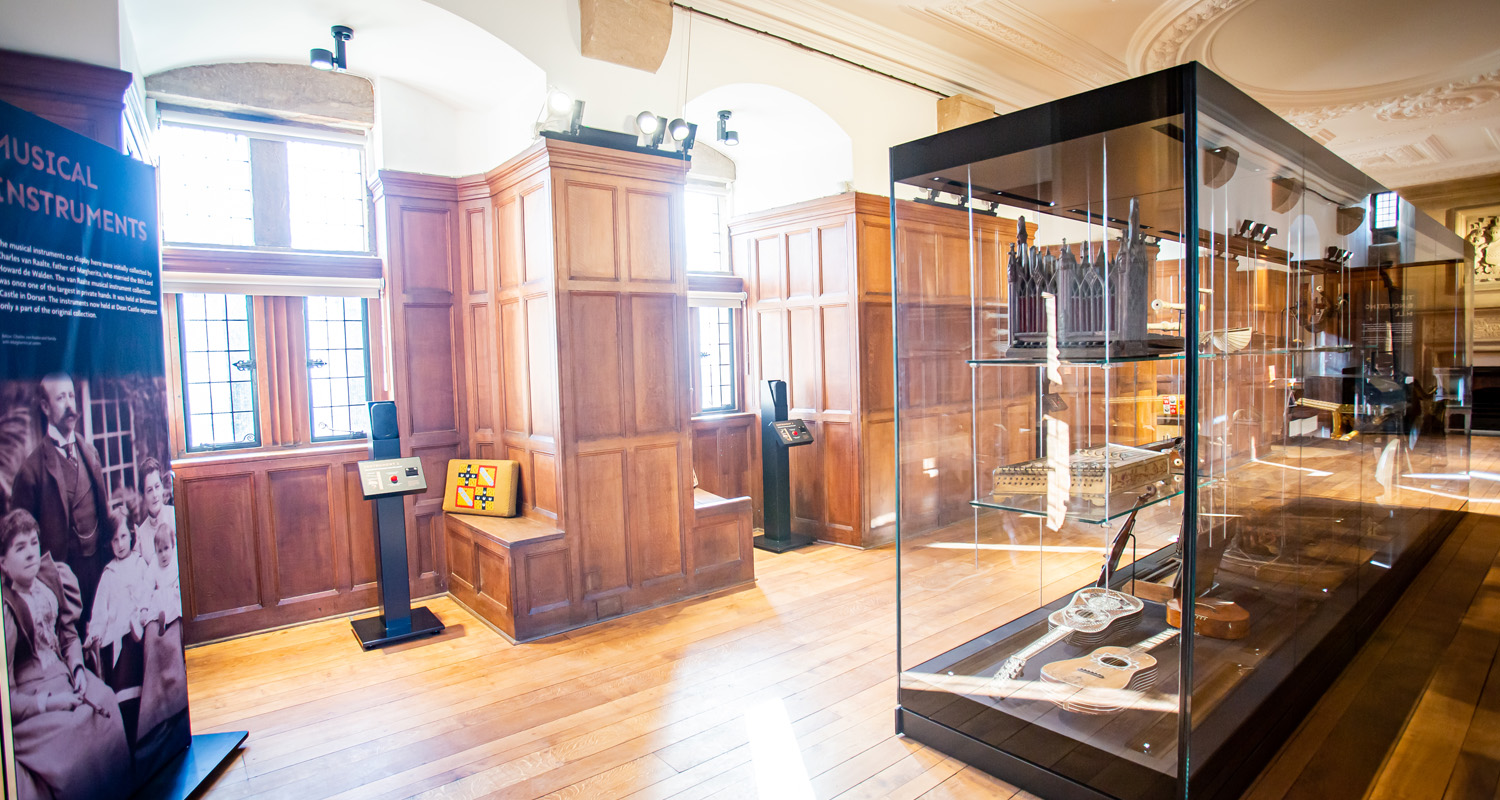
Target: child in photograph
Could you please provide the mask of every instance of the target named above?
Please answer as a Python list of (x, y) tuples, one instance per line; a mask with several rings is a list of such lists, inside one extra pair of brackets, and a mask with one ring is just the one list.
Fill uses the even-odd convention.
[(104, 568), (87, 628), (88, 635), (83, 648), (97, 655), (99, 675), (115, 692), (123, 717), (124, 728), (128, 735), (134, 733), (144, 668), (142, 640), (145, 626), (151, 617), (155, 577), (151, 564), (134, 549), (135, 532), (126, 525), (120, 525), (110, 542), (113, 560)]
[(123, 724), (113, 691), (85, 667), (75, 624), (81, 612), (80, 588), (70, 569), (41, 552), (39, 525), (27, 509), (15, 509), (0, 518), (0, 596), (2, 600), (18, 797), (22, 800), (90, 800), (115, 796), (130, 770), (130, 758)]
[(152, 570), (154, 591), (148, 609), (148, 620), (160, 620), (164, 626), (181, 617), (180, 578), (178, 568), (175, 537), (165, 526), (156, 529)]

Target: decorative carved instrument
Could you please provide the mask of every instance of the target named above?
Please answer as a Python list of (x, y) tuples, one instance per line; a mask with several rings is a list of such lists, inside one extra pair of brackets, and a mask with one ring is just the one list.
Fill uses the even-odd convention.
[(1048, 699), (1064, 710), (1087, 714), (1115, 713), (1122, 710), (1155, 684), (1157, 677), (1157, 660), (1147, 652), (1180, 634), (1178, 629), (1169, 629), (1129, 647), (1106, 646), (1098, 648), (1086, 656), (1049, 663), (1041, 669), (1042, 680), (1051, 685), (1054, 693)]

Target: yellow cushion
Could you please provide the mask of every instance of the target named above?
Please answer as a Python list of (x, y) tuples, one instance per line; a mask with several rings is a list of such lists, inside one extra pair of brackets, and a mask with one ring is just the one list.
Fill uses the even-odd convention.
[(449, 460), (443, 509), (449, 512), (508, 517), (516, 516), (518, 510), (519, 462), (473, 459)]

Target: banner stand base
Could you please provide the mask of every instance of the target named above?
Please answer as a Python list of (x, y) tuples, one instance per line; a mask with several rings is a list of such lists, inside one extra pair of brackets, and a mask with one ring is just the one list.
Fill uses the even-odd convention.
[(225, 732), (227, 733), (201, 734), (192, 736), (190, 747), (167, 764), (146, 784), (132, 796), (132, 800), (185, 800), (191, 796), (231, 758), (248, 736), (248, 731)]
[(352, 628), (363, 649), (368, 650), (411, 639), (441, 633), (446, 627), (426, 606), (411, 608), (409, 619), (400, 627), (386, 626), (383, 615), (350, 621)]

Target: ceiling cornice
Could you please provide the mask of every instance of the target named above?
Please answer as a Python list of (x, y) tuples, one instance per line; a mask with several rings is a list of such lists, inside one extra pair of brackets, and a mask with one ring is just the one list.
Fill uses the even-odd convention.
[(1500, 69), (1426, 88), (1379, 95), (1372, 99), (1318, 106), (1282, 106), (1276, 110), (1294, 124), (1305, 129), (1318, 127), (1333, 119), (1358, 111), (1373, 110), (1373, 117), (1383, 122), (1412, 121), (1466, 112), (1500, 98)]
[(1210, 26), (1221, 23), (1228, 14), (1248, 4), (1254, 0), (1170, 0), (1153, 11), (1132, 36), (1126, 51), (1126, 64), (1140, 74), (1157, 71), (1181, 63), (1183, 54), (1192, 40)]
[(1406, 169), (1378, 169), (1371, 172), (1372, 176), (1388, 187), (1392, 187), (1427, 184), (1485, 175), (1500, 172), (1500, 157), (1443, 164)]
[(949, 95), (965, 93), (987, 99), (1003, 112), (1027, 107), (1053, 99), (1050, 94), (932, 46), (816, 0), (675, 0), (675, 5), (709, 14), (807, 46)]
[(1089, 43), (1004, 0), (962, 0), (938, 6), (911, 7), (911, 11), (932, 19), (965, 35), (978, 34), (988, 41), (1059, 75), (1084, 88), (1095, 88), (1131, 77), (1126, 65)]

